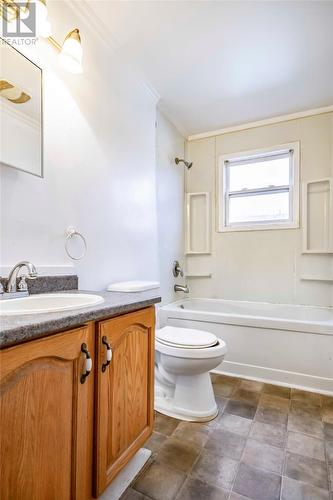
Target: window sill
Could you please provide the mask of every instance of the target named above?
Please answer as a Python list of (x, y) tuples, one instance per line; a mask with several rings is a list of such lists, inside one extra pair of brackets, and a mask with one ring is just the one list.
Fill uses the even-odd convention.
[(223, 233), (226, 232), (234, 232), (253, 231), (270, 230), (293, 229), (299, 229), (299, 223), (278, 223), (274, 224), (259, 224), (255, 225), (235, 226), (225, 226), (221, 228), (218, 228), (217, 232)]

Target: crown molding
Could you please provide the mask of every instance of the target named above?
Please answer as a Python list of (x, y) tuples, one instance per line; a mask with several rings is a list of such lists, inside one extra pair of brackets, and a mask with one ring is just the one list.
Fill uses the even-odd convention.
[(206, 138), (213, 137), (224, 134), (250, 129), (292, 120), (333, 112), (333, 105), (329, 105), (329, 106), (307, 110), (285, 115), (281, 115), (267, 119), (260, 120), (255, 122), (251, 122), (239, 125), (234, 126), (196, 134), (187, 136), (187, 141), (193, 141)]
[(89, 32), (104, 45), (107, 50), (111, 51), (115, 51), (119, 46), (119, 42), (115, 38), (110, 32), (105, 24), (98, 18), (89, 4), (86, 0), (67, 0), (66, 3), (74, 14)]
[[(114, 52), (122, 46), (115, 36), (111, 32), (107, 26), (107, 24), (98, 18), (89, 4), (87, 0), (67, 0), (66, 3), (78, 18), (80, 23), (88, 30), (95, 39), (102, 43), (106, 50), (110, 52)], [(156, 89), (152, 85), (151, 83), (144, 79), (128, 60), (138, 82), (144, 85), (156, 102), (160, 101), (160, 96)]]
[(176, 120), (174, 120), (174, 117), (170, 114), (167, 106), (163, 100), (162, 99), (158, 102), (157, 107), (161, 113), (165, 116), (178, 131), (184, 138), (184, 140), (186, 139), (188, 135), (188, 131), (183, 127), (183, 125)]

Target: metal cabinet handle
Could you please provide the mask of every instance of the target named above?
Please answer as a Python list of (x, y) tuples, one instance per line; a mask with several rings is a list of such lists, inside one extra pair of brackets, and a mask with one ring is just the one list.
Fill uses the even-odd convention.
[(89, 374), (91, 373), (92, 369), (92, 361), (91, 356), (87, 348), (87, 346), (84, 342), (81, 346), (81, 352), (83, 352), (84, 353), (86, 357), (85, 362), (85, 371), (81, 376), (80, 380), (81, 384), (85, 383), (85, 381)]
[(102, 338), (102, 342), (106, 347), (106, 362), (102, 364), (102, 372), (106, 372), (105, 371), (107, 367), (110, 363), (112, 359), (112, 350), (110, 345), (106, 336), (103, 336)]

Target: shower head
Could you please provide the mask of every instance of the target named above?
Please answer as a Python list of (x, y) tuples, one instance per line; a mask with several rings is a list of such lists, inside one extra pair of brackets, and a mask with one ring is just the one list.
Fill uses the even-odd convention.
[(190, 169), (192, 167), (193, 163), (191, 162), (185, 161), (184, 159), (180, 159), (177, 157), (176, 159), (175, 157), (175, 162), (177, 166), (180, 163), (184, 163), (184, 165), (188, 168), (186, 169)]

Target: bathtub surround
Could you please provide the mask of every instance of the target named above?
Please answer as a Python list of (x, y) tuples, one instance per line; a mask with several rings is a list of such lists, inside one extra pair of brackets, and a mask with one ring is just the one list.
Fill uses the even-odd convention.
[(227, 343), (227, 353), (223, 362), (216, 368), (217, 372), (300, 388), (333, 395), (333, 310), (329, 308), (322, 308), (299, 306), (207, 299), (188, 299), (164, 306), (159, 311), (161, 325), (190, 328), (211, 332)]
[(306, 499), (329, 500), (333, 493), (333, 399), (312, 393), (218, 375), (212, 375), (213, 385), (220, 412), (218, 418), (205, 424), (178, 421), (159, 414), (156, 415), (154, 433), (146, 445), (152, 452), (152, 459), (121, 499), (189, 500), (198, 499), (240, 500), (246, 497), (253, 500), (283, 500)]
[(158, 236), (158, 245), (162, 302), (166, 304), (175, 300), (177, 296), (174, 290), (175, 279), (172, 273), (172, 267), (175, 260), (183, 261), (184, 243), (184, 225), (183, 220), (184, 198), (184, 175), (185, 167), (182, 165), (175, 166), (175, 157), (184, 157), (185, 139), (168, 119), (158, 109), (156, 121), (156, 184), (157, 206)]
[[(186, 192), (210, 192), (212, 198), (211, 211), (212, 215), (211, 232), (212, 251), (210, 255), (187, 255), (187, 269), (190, 274), (212, 274), (211, 278), (203, 277), (191, 280), (191, 293), (193, 297), (200, 297), (326, 306), (333, 306), (333, 284), (328, 281), (304, 280), (307, 276), (331, 274), (333, 255), (302, 255), (302, 227), (304, 216), (301, 211), (301, 227), (297, 229), (279, 229), (260, 231), (243, 231), (228, 233), (217, 232), (217, 188), (216, 183), (219, 158), (223, 155), (269, 147), (299, 141), (301, 154), (300, 169), (300, 182), (333, 176), (333, 112), (279, 122), (200, 139), (195, 139), (188, 142), (188, 156), (195, 165), (186, 175)], [(300, 193), (302, 208), (302, 183)]]

